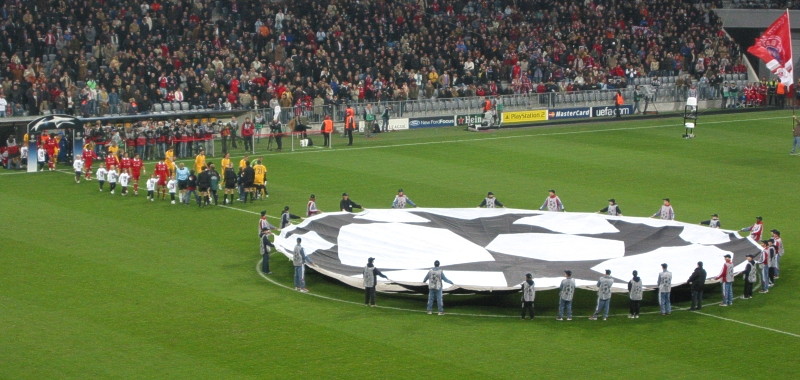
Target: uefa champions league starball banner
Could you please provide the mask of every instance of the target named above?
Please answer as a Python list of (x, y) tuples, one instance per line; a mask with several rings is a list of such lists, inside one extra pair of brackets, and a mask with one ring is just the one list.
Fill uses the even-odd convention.
[(740, 237), (736, 232), (673, 221), (638, 217), (619, 217), (592, 213), (550, 212), (500, 208), (492, 209), (473, 208), (463, 209), (416, 208), (412, 209), (370, 209), (357, 214), (342, 212), (322, 213), (282, 230), (275, 240), (277, 250), (291, 259), (297, 236), (301, 238), (305, 252), (313, 261), (312, 269), (355, 287), (363, 287), (362, 273), (369, 257), (375, 257), (375, 264), (391, 281), (379, 280), (378, 290), (388, 292), (423, 291), (422, 281), (434, 261), (439, 260), (446, 276), (455, 283), (446, 287), (445, 292), (484, 292), (517, 290), (527, 273), (533, 273), (537, 290), (558, 288), (566, 270), (572, 271), (578, 287), (592, 290), (606, 269), (610, 269), (615, 280), (614, 291), (625, 291), (633, 270), (637, 270), (646, 288), (655, 288), (662, 263), (667, 263), (673, 274), (672, 287), (684, 284), (700, 260), (704, 262), (711, 281), (723, 264), (725, 254), (732, 254), (737, 272), (744, 269), (745, 255), (760, 253), (760, 248), (752, 239)]

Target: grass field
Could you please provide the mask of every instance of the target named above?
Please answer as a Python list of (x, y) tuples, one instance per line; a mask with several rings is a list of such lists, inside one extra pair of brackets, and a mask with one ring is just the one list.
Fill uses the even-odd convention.
[[(459, 129), (432, 129), (390, 133), (346, 147), (338, 136), (333, 150), (315, 149), (264, 155), (269, 172), (271, 198), (251, 204), (201, 209), (98, 192), (95, 182), (73, 183), (69, 167), (60, 172), (13, 174), (0, 169), (0, 208), (4, 227), (0, 255), (0, 378), (388, 378), (692, 378), (793, 378), (800, 369), (796, 357), (800, 343), (800, 301), (790, 292), (797, 284), (797, 185), (800, 157), (790, 156), (791, 126), (789, 111), (701, 116), (696, 140), (682, 140), (681, 120), (676, 118), (510, 129), (487, 133), (469, 133)], [(679, 221), (695, 223), (719, 212), (724, 227), (733, 229), (751, 225), (756, 215), (763, 215), (766, 229), (780, 228), (788, 251), (775, 290), (719, 308), (720, 286), (708, 286), (702, 314), (678, 310), (668, 317), (647, 313), (637, 320), (628, 320), (626, 295), (614, 295), (609, 321), (554, 321), (558, 295), (553, 291), (537, 293), (535, 321), (519, 321), (517, 296), (445, 296), (446, 316), (426, 316), (422, 296), (378, 294), (378, 308), (364, 308), (362, 292), (311, 272), (307, 279), (309, 295), (291, 291), (291, 265), (282, 255), (272, 255), (272, 275), (267, 279), (258, 273), (257, 211), (264, 209), (276, 217), (285, 204), (301, 215), (309, 194), (316, 193), (321, 210), (336, 210), (343, 190), (367, 208), (388, 208), (398, 187), (423, 207), (475, 207), (489, 190), (509, 207), (535, 209), (553, 187), (570, 211), (596, 211), (614, 196), (628, 216), (649, 216), (657, 210), (663, 197), (671, 197)], [(594, 306), (595, 293), (579, 289), (574, 312), (586, 317)], [(673, 291), (674, 307), (689, 307), (686, 289)], [(657, 311), (656, 295), (647, 293), (643, 312)], [(733, 291), (740, 296), (743, 282), (738, 277)]]

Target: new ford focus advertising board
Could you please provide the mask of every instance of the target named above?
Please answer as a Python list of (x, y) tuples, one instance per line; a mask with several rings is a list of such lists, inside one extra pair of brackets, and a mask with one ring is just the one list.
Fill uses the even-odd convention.
[(408, 124), (411, 129), (423, 128), (436, 127), (449, 127), (455, 125), (454, 117), (450, 116), (448, 117), (442, 116), (444, 117), (428, 117), (410, 118)]

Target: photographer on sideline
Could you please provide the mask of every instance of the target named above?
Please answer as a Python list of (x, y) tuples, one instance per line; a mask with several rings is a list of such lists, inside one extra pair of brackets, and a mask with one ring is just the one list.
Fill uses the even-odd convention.
[(277, 120), (272, 120), (270, 123), (270, 142), (274, 138), (277, 145), (277, 151), (282, 151), (282, 127), (281, 123)]

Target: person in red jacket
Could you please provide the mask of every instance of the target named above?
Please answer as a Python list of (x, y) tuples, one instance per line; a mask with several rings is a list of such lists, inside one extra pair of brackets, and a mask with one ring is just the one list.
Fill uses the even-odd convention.
[(741, 231), (746, 232), (750, 232), (749, 237), (753, 239), (753, 240), (757, 242), (761, 240), (763, 229), (763, 221), (761, 216), (756, 216), (756, 222), (752, 226), (746, 227), (741, 229)]
[(136, 154), (133, 159), (130, 160), (131, 174), (133, 181), (134, 195), (138, 195), (139, 180), (141, 175), (147, 170), (144, 167), (143, 162), (138, 154)]
[(106, 170), (111, 170), (109, 169), (113, 166), (117, 167), (120, 164), (116, 155), (111, 153), (106, 154), (105, 162)]
[(81, 155), (83, 159), (84, 163), (85, 176), (86, 180), (91, 180), (93, 160), (97, 158), (97, 156), (94, 150), (94, 144), (91, 142), (88, 143), (83, 146), (83, 151)]
[(47, 153), (48, 157), (48, 169), (51, 171), (55, 170), (56, 161), (57, 157), (58, 142), (55, 137), (55, 134), (51, 133), (47, 139), (44, 142), (43, 146)]
[(719, 306), (728, 306), (732, 305), (733, 300), (733, 296), (732, 285), (734, 280), (733, 265), (731, 261), (731, 255), (729, 254), (724, 255), (725, 261), (722, 270), (720, 274), (713, 279), (717, 280), (721, 280), (722, 284), (722, 302)]
[(255, 129), (255, 125), (251, 122), (249, 117), (245, 119), (242, 125), (242, 130), (241, 135), (244, 142), (244, 148), (246, 152), (251, 152), (253, 149), (252, 142)]

